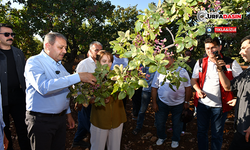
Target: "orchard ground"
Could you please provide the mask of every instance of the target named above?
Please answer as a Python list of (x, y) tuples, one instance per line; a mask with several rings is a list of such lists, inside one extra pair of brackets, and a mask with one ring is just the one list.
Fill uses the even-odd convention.
[[(121, 146), (121, 150), (167, 150), (171, 149), (171, 142), (172, 132), (167, 130), (172, 128), (171, 117), (171, 113), (166, 123), (166, 127), (167, 139), (160, 147), (155, 144), (157, 139), (156, 130), (154, 126), (154, 117), (155, 113), (152, 110), (152, 103), (150, 103), (148, 108), (146, 112), (145, 118), (144, 125), (141, 131), (136, 135), (131, 134), (136, 125), (136, 121), (132, 119), (132, 101), (128, 100), (126, 105), (127, 121), (124, 125), (122, 136)], [(197, 122), (196, 118), (187, 124), (187, 125), (185, 134), (181, 136), (181, 140), (179, 142), (179, 147), (175, 150), (198, 150), (197, 141)], [(222, 150), (227, 150), (231, 142), (233, 135), (233, 128), (234, 108), (228, 114), (228, 118), (225, 124), (223, 139)], [(71, 130), (67, 129), (66, 142), (66, 150), (84, 150), (84, 148), (77, 147), (73, 148), (71, 147), (77, 127)], [(14, 124), (12, 120), (11, 124), (12, 136), (15, 150), (20, 150), (17, 139), (18, 138), (16, 134)], [(76, 127), (78, 123), (77, 120), (77, 112), (73, 108), (75, 103), (71, 102), (72, 114), (76, 122)], [(209, 142), (211, 139), (211, 134), (209, 130)], [(193, 106), (192, 102), (190, 107), (193, 111)], [(87, 138), (83, 140), (89, 140)]]

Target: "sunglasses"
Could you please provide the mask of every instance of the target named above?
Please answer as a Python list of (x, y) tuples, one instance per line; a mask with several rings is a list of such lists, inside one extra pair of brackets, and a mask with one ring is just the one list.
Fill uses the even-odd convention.
[(4, 34), (5, 37), (9, 37), (9, 35), (12, 35), (10, 36), (14, 38), (15, 37), (15, 33), (9, 33), (5, 32), (7, 33), (0, 33), (0, 34)]

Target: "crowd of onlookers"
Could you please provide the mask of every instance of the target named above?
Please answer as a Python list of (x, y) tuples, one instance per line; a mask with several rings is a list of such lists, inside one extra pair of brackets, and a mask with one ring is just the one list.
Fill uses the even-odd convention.
[[(6, 149), (12, 150), (13, 146), (11, 136), (9, 114), (13, 118), (18, 138), (20, 149), (25, 150), (65, 150), (66, 127), (72, 129), (76, 126), (69, 106), (70, 100), (67, 96), (69, 92), (68, 87), (80, 82), (86, 82), (94, 85), (97, 79), (91, 74), (95, 72), (97, 61), (102, 65), (107, 64), (112, 71), (115, 65), (122, 64), (124, 68), (129, 64), (128, 59), (124, 58), (120, 58), (118, 54), (113, 55), (109, 52), (105, 50), (100, 42), (96, 41), (90, 43), (88, 54), (88, 58), (81, 61), (77, 66), (75, 74), (69, 74), (63, 66), (61, 62), (67, 51), (67, 40), (65, 36), (56, 32), (51, 32), (45, 35), (43, 49), (40, 54), (30, 57), (26, 62), (24, 55), (21, 50), (12, 45), (15, 35), (12, 30), (12, 26), (0, 23), (0, 121), (1, 125), (0, 140), (0, 150)], [(249, 137), (250, 133), (250, 97), (249, 90), (250, 68), (243, 71), (237, 61), (225, 56), (221, 52), (222, 46), (218, 38), (207, 38), (204, 42), (206, 56), (197, 60), (192, 59), (191, 51), (185, 50), (185, 56), (190, 56), (185, 65), (190, 67), (192, 71), (188, 72), (185, 68), (178, 67), (174, 72), (179, 72), (179, 77), (186, 78), (186, 82), (181, 81), (177, 88), (162, 74), (157, 71), (153, 73), (149, 72), (149, 67), (145, 67), (141, 65), (140, 70), (145, 74), (148, 87), (138, 88), (132, 98), (133, 106), (133, 120), (138, 121), (132, 132), (135, 136), (142, 130), (147, 108), (152, 99), (152, 108), (155, 113), (155, 120), (154, 124), (157, 130), (158, 139), (155, 145), (162, 145), (167, 138), (166, 129), (166, 122), (170, 112), (172, 115), (172, 128), (173, 134), (171, 138), (171, 148), (178, 148), (181, 135), (185, 131), (187, 120), (184, 111), (189, 110), (193, 90), (197, 91), (194, 97), (195, 113), (197, 117), (197, 130), (198, 148), (201, 150), (208, 150), (210, 146), (212, 150), (220, 150), (223, 142), (223, 134), (224, 126), (228, 111), (235, 107), (235, 133), (230, 146), (230, 150), (238, 149), (242, 150), (246, 150), (250, 149)], [(104, 150), (105, 146), (109, 150), (119, 150), (122, 136), (123, 124), (127, 121), (126, 110), (126, 104), (127, 98), (120, 100), (114, 96), (108, 96), (105, 100), (105, 106), (98, 106), (94, 105), (96, 98), (94, 95), (90, 99), (89, 105), (83, 108), (81, 104), (76, 103), (75, 108), (78, 112), (78, 124), (72, 147), (80, 146), (94, 150)], [(250, 36), (246, 36), (242, 41), (240, 54), (245, 62), (250, 62)], [(170, 62), (165, 66), (168, 73), (175, 61), (173, 56), (166, 53), (164, 59)], [(90, 132), (90, 144), (82, 139)], [(208, 130), (211, 130), (211, 141), (209, 147), (208, 136)], [(234, 99), (233, 91), (237, 89), (237, 100)]]

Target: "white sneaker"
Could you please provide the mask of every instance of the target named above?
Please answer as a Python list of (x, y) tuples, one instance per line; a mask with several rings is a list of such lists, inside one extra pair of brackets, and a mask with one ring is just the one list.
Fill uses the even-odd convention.
[(179, 145), (178, 141), (172, 141), (171, 146), (173, 148), (177, 148)]
[(162, 145), (165, 140), (166, 139), (161, 139), (159, 138), (156, 143), (156, 145)]

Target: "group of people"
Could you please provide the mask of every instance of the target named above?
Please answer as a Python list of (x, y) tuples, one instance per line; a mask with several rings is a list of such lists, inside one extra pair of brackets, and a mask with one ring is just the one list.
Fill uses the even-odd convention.
[[(1, 126), (0, 139), (0, 149), (13, 150), (10, 129), (10, 123), (9, 114), (13, 118), (18, 138), (19, 145), (22, 150), (64, 150), (66, 139), (66, 126), (73, 130), (75, 123), (69, 105), (71, 99), (65, 98), (69, 92), (68, 87), (80, 82), (95, 84), (96, 79), (93, 75), (98, 60), (102, 65), (107, 64), (111, 68), (116, 64), (128, 64), (127, 59), (119, 59), (119, 55), (113, 55), (109, 52), (104, 50), (102, 44), (97, 41), (91, 42), (88, 53), (89, 57), (83, 60), (77, 65), (76, 73), (70, 75), (63, 66), (61, 62), (66, 53), (67, 45), (67, 40), (64, 35), (56, 32), (51, 32), (45, 35), (43, 46), (44, 48), (40, 54), (30, 57), (26, 62), (24, 55), (21, 50), (12, 45), (15, 35), (12, 30), (12, 26), (0, 23), (0, 122)], [(196, 63), (191, 59), (187, 62), (190, 66), (194, 66), (191, 76), (184, 68), (178, 67), (175, 71), (179, 72), (180, 77), (186, 78), (188, 82), (181, 82), (178, 89), (173, 85), (174, 91), (169, 87), (170, 81), (166, 80), (163, 86), (165, 75), (158, 72), (149, 73), (149, 67), (142, 67), (142, 71), (147, 75), (146, 81), (150, 87), (140, 89), (140, 107), (137, 108), (137, 124), (135, 128), (132, 132), (136, 135), (142, 130), (146, 110), (152, 96), (152, 107), (155, 112), (155, 123), (158, 139), (155, 145), (162, 145), (167, 138), (166, 131), (166, 122), (170, 111), (172, 113), (173, 133), (171, 147), (176, 148), (179, 146), (180, 136), (183, 129), (183, 123), (181, 117), (183, 109), (189, 109), (189, 102), (192, 96), (192, 88), (196, 90), (196, 94), (194, 99), (194, 103), (197, 108), (197, 125), (198, 129), (197, 136), (199, 149), (204, 150), (209, 150), (208, 137), (208, 131), (211, 123), (211, 150), (217, 150), (221, 149), (223, 138), (223, 134), (224, 126), (228, 111), (235, 105), (235, 134), (229, 150), (239, 149), (244, 150), (250, 148), (249, 138), (250, 132), (250, 114), (248, 85), (250, 73), (249, 68), (243, 72), (240, 66), (236, 61), (224, 56), (220, 52), (222, 47), (218, 38), (207, 38), (205, 41), (205, 49), (207, 57), (198, 60)], [(92, 105), (95, 101), (94, 95), (90, 100), (90, 104), (87, 108), (83, 107), (79, 104), (74, 105), (78, 110), (78, 126), (72, 146), (77, 146), (90, 147), (91, 150), (104, 150), (106, 145), (108, 150), (119, 150), (122, 135), (123, 123), (127, 121), (126, 112), (126, 99), (121, 101), (116, 97), (110, 96), (105, 99), (106, 107)], [(246, 36), (242, 41), (240, 53), (245, 62), (250, 62), (250, 36)], [(167, 55), (163, 58), (170, 62), (165, 66), (167, 70), (174, 64), (174, 57)], [(90, 132), (90, 143), (84, 142), (82, 139)], [(237, 95), (237, 100), (233, 100), (233, 90), (238, 90)], [(213, 53), (217, 51), (218, 55)]]

